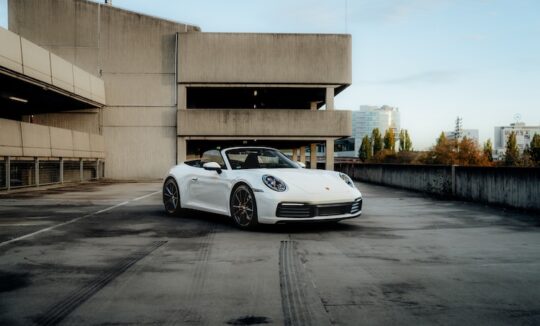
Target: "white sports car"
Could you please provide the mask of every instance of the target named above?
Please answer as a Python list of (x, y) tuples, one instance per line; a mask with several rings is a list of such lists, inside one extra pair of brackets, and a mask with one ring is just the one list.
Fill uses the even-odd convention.
[(165, 179), (163, 186), (163, 202), (167, 213), (173, 215), (181, 214), (183, 208), (198, 210), (230, 216), (240, 228), (251, 228), (260, 223), (269, 224), (305, 221), (336, 221), (360, 216), (362, 208), (362, 196), (350, 178), (345, 174), (333, 171), (304, 169), (301, 163), (292, 161), (276, 149), (261, 147), (237, 147), (220, 150), (210, 150), (205, 152), (200, 160), (187, 161), (172, 168)]

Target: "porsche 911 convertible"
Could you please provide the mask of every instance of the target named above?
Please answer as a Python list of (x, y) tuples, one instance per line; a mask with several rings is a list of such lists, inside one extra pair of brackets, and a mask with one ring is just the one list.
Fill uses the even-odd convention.
[(184, 209), (192, 209), (230, 216), (237, 226), (245, 229), (254, 227), (259, 224), (270, 224), (294, 222), (325, 221), (336, 221), (360, 216), (362, 209), (362, 195), (348, 175), (338, 172), (303, 168), (302, 163), (293, 161), (276, 149), (263, 147), (237, 147), (220, 150), (205, 151), (200, 160), (187, 161), (172, 168), (166, 177), (163, 186), (163, 201), (166, 212), (171, 215), (180, 215)]

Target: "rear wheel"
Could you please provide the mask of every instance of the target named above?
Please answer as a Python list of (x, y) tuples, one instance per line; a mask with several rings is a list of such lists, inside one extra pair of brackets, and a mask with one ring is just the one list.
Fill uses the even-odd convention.
[(163, 203), (167, 214), (172, 215), (180, 215), (181, 211), (180, 198), (180, 193), (179, 188), (175, 180), (171, 177), (166, 180), (163, 186)]
[(231, 195), (230, 204), (230, 208), (231, 216), (236, 225), (240, 228), (245, 229), (251, 229), (257, 226), (258, 224), (256, 203), (254, 195), (250, 188), (246, 185), (242, 184), (234, 189)]

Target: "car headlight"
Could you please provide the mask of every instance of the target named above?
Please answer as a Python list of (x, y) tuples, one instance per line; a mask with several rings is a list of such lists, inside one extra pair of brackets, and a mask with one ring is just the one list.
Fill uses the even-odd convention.
[(350, 186), (354, 188), (355, 187), (353, 182), (351, 178), (347, 175), (343, 173), (339, 173), (340, 178), (346, 183)]
[(286, 190), (287, 190), (287, 185), (283, 181), (276, 177), (269, 175), (263, 175), (262, 178), (264, 184), (271, 189), (278, 192), (282, 192)]

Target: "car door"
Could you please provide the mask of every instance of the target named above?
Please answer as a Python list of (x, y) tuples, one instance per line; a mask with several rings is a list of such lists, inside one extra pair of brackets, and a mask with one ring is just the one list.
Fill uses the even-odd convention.
[(228, 202), (229, 182), (227, 176), (227, 171), (224, 169), (220, 175), (215, 171), (209, 171), (202, 169), (201, 170), (196, 177), (194, 176), (191, 181), (191, 190), (193, 195), (196, 199), (196, 205), (202, 210), (208, 211), (221, 214), (226, 214), (228, 211)]
[(193, 174), (189, 176), (188, 185), (188, 195), (189, 199), (187, 207), (216, 213), (225, 214), (228, 212), (228, 192), (229, 185), (227, 179), (227, 171), (221, 153), (216, 150), (210, 150), (203, 153), (201, 160), (201, 166), (208, 162), (216, 162), (224, 169), (221, 174), (216, 171), (212, 171), (206, 170), (202, 167), (196, 170)]

